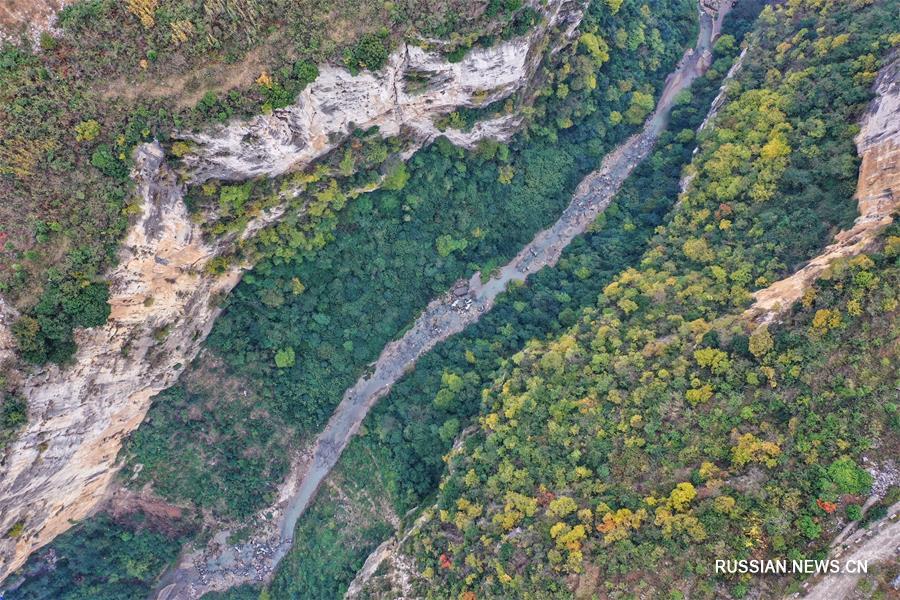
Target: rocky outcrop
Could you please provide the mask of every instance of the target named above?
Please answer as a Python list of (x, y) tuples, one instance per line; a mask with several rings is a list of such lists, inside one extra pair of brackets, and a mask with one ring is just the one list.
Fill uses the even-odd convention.
[(29, 404), (29, 425), (9, 449), (0, 478), (0, 530), (6, 531), (17, 522), (25, 526), (19, 537), (0, 540), (0, 571), (4, 576), (23, 562), (28, 554), (70, 527), (71, 521), (84, 517), (102, 497), (114, 472), (113, 466), (123, 438), (143, 420), (152, 396), (173, 383), (185, 363), (195, 355), (219, 311), (209, 300), (234, 286), (240, 277), (237, 267), (219, 278), (203, 275), (203, 268), (217, 250), (203, 243), (198, 226), (191, 222), (182, 198), (183, 188), (165, 162), (161, 147), (151, 144), (138, 150), (134, 177), (143, 202), (143, 212), (123, 242), (119, 265), (109, 274), (111, 314), (105, 326), (77, 332), (78, 352), (72, 366), (62, 369), (51, 365), (28, 376), (20, 387)]
[(830, 267), (835, 260), (854, 256), (866, 251), (883, 230), (891, 224), (900, 206), (900, 54), (895, 54), (893, 60), (879, 72), (875, 88), (876, 97), (861, 123), (861, 129), (855, 140), (861, 160), (856, 195), (860, 215), (855, 221), (853, 227), (836, 234), (834, 243), (792, 275), (756, 292), (754, 305), (744, 315), (760, 324), (775, 320), (801, 298), (805, 290)]
[[(161, 146), (152, 143), (136, 150), (134, 178), (143, 211), (123, 242), (117, 267), (109, 274), (112, 314), (103, 327), (75, 332), (79, 349), (72, 364), (64, 368), (48, 366), (26, 376), (19, 387), (29, 404), (29, 425), (9, 448), (0, 470), (0, 534), (21, 523), (21, 534), (0, 539), (0, 580), (21, 565), (30, 554), (85, 516), (101, 501), (116, 471), (116, 458), (124, 438), (141, 423), (155, 394), (171, 385), (198, 352), (219, 312), (214, 300), (229, 291), (239, 280), (245, 265), (236, 265), (217, 277), (205, 271), (207, 263), (231, 249), (226, 240), (211, 245), (202, 239), (200, 227), (192, 222), (183, 201), (184, 187), (166, 161)], [(412, 130), (412, 149), (438, 134), (431, 118), (457, 108), (498, 99), (527, 88), (547, 50), (545, 34), (552, 28), (562, 34), (549, 53), (568, 41), (580, 21), (584, 5), (570, 0), (552, 0), (544, 7), (546, 18), (537, 31), (491, 49), (477, 49), (456, 65), (418, 48), (405, 47), (391, 57), (386, 71), (354, 77), (340, 69), (326, 67), (293, 107), (193, 136), (198, 152), (185, 160), (195, 182), (212, 177), (243, 178), (276, 174), (303, 167), (339, 144), (355, 124), (366, 128), (377, 124), (385, 136), (404, 128)], [(508, 135), (520, 121), (514, 114), (478, 125), (469, 132), (449, 132), (450, 140), (471, 145), (487, 136)], [(244, 238), (283, 216), (286, 208), (275, 206), (246, 227)], [(404, 79), (415, 71), (427, 77), (426, 89), (418, 94), (404, 91)], [(0, 315), (0, 359), (10, 351), (7, 316)]]
[(182, 133), (181, 137), (195, 144), (195, 151), (183, 158), (194, 183), (210, 179), (245, 179), (250, 177), (278, 175), (304, 166), (336, 147), (355, 128), (367, 129), (377, 126), (382, 136), (394, 136), (407, 131), (417, 147), (443, 134), (456, 144), (470, 146), (486, 136), (506, 138), (522, 120), (518, 116), (510, 115), (480, 124), (470, 132), (438, 130), (433, 120), (460, 107), (484, 106), (509, 96), (527, 86), (546, 52), (541, 42), (548, 30), (559, 29), (563, 40), (569, 39), (582, 18), (583, 3), (575, 0), (553, 0), (545, 8), (546, 18), (530, 35), (514, 39), (489, 48), (474, 49), (461, 62), (451, 63), (438, 53), (407, 44), (391, 55), (385, 68), (377, 73), (365, 72), (355, 76), (344, 68), (323, 66), (317, 79), (303, 90), (294, 105), (243, 121), (236, 121), (206, 133)]
[[(402, 543), (392, 537), (381, 544), (369, 555), (363, 565), (349, 585), (343, 598), (348, 599), (372, 597), (415, 598), (411, 582), (415, 577), (417, 572), (415, 563), (400, 550)], [(381, 594), (382, 590), (390, 590), (389, 594)]]

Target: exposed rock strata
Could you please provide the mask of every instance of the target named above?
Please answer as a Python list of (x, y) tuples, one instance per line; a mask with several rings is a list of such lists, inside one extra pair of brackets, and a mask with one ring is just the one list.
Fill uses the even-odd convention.
[(866, 251), (882, 231), (892, 223), (900, 205), (900, 54), (889, 65), (882, 69), (876, 82), (876, 97), (861, 124), (861, 129), (855, 141), (861, 158), (856, 195), (860, 216), (855, 220), (853, 227), (836, 234), (834, 242), (794, 274), (754, 293), (755, 302), (745, 315), (761, 323), (775, 320), (801, 298), (805, 290), (828, 269), (835, 259), (851, 257)]
[[(168, 165), (158, 143), (138, 148), (134, 176), (144, 211), (123, 242), (118, 265), (110, 274), (112, 314), (103, 327), (75, 332), (79, 348), (73, 364), (63, 369), (51, 365), (29, 375), (20, 386), (29, 404), (29, 425), (11, 446), (0, 470), (0, 534), (19, 522), (25, 526), (20, 537), (0, 539), (0, 580), (21, 565), (29, 555), (87, 515), (100, 502), (117, 469), (116, 458), (124, 438), (142, 422), (153, 395), (173, 384), (183, 369), (197, 354), (219, 311), (212, 301), (238, 283), (243, 266), (235, 266), (221, 276), (208, 275), (203, 267), (229, 249), (225, 242), (213, 246), (203, 242), (199, 226), (191, 222), (183, 201), (184, 188)], [(419, 130), (414, 139), (416, 147), (436, 135), (431, 119), (461, 106), (502, 98), (527, 87), (546, 51), (544, 34), (551, 27), (561, 27), (564, 45), (581, 20), (583, 4), (569, 0), (552, 0), (546, 8), (548, 18), (538, 31), (487, 50), (474, 50), (462, 63), (453, 64), (413, 47), (391, 56), (386, 72), (350, 77), (349, 73), (328, 67), (294, 107), (244, 123), (238, 123), (197, 138), (199, 148), (209, 151), (192, 158), (195, 180), (224, 175), (234, 178), (273, 175), (306, 165), (333, 148), (355, 123), (365, 126), (379, 125), (385, 136), (405, 127)], [(468, 132), (448, 132), (452, 141), (469, 145), (487, 136), (508, 135), (521, 120), (512, 115), (479, 125)], [(399, 90), (400, 78), (413, 66), (431, 73), (427, 92), (415, 97)], [(283, 216), (284, 207), (275, 207), (247, 226), (245, 237)], [(0, 319), (0, 358), (10, 353), (8, 315)], [(398, 89), (383, 88), (388, 81)]]
[(28, 554), (70, 527), (70, 521), (84, 517), (102, 497), (115, 471), (113, 466), (123, 438), (143, 420), (153, 395), (172, 384), (186, 363), (195, 355), (219, 311), (209, 299), (233, 287), (240, 277), (237, 267), (217, 278), (204, 275), (202, 269), (215, 254), (215, 249), (202, 242), (199, 227), (191, 223), (182, 199), (183, 189), (166, 163), (160, 146), (151, 144), (137, 151), (135, 176), (144, 211), (123, 242), (119, 265), (108, 276), (111, 288), (111, 316), (104, 326), (75, 333), (79, 349), (72, 366), (62, 369), (50, 365), (30, 375), (20, 387), (29, 404), (29, 425), (9, 449), (0, 477), (0, 532), (21, 521), (26, 526), (20, 538), (0, 540), (0, 571), (4, 576), (21, 564)]
[(512, 115), (479, 124), (472, 132), (439, 131), (432, 120), (461, 107), (484, 106), (509, 96), (527, 86), (545, 54), (541, 41), (550, 29), (560, 29), (564, 40), (568, 39), (581, 21), (584, 6), (578, 0), (553, 0), (545, 7), (545, 21), (529, 35), (511, 40), (486, 49), (474, 49), (460, 63), (450, 63), (438, 53), (407, 44), (391, 55), (385, 68), (377, 73), (365, 72), (354, 76), (344, 68), (323, 66), (317, 79), (300, 94), (295, 104), (245, 121), (236, 121), (206, 133), (184, 133), (181, 137), (196, 144), (195, 152), (183, 158), (194, 182), (201, 182), (210, 178), (231, 179), (278, 175), (304, 166), (334, 148), (356, 128), (367, 129), (377, 126), (382, 136), (395, 136), (405, 129), (419, 146), (443, 134), (455, 143), (469, 147), (485, 136), (507, 138), (521, 121), (520, 117)]

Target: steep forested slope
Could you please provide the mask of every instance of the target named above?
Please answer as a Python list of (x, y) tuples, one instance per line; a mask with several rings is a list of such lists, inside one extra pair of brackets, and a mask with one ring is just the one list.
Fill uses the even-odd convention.
[[(441, 140), (414, 156), (405, 168), (401, 184), (358, 197), (335, 220), (334, 241), (308, 253), (288, 247), (260, 263), (231, 296), (208, 342), (235, 374), (256, 386), (256, 418), (246, 419), (243, 411), (185, 411), (206, 401), (202, 393), (192, 397), (174, 389), (157, 402), (129, 449), (132, 462), (144, 465), (137, 481), (150, 481), (166, 497), (212, 507), (229, 516), (247, 516), (265, 503), (258, 490), (274, 491), (281, 477), (269, 475), (266, 465), (273, 462), (283, 474), (290, 457), (264, 449), (278, 426), (305, 433), (321, 427), (343, 394), (388, 341), (398, 336), (432, 297), (446, 290), (454, 281), (479, 269), (486, 273), (515, 253), (535, 232), (555, 220), (581, 176), (592, 168), (603, 153), (634, 130), (650, 108), (633, 109), (636, 116), (627, 123), (612, 115), (630, 111), (638, 90), (654, 93), (692, 35), (693, 4), (680, 0), (660, 3), (656, 13), (642, 12), (640, 3), (624, 2), (614, 15), (605, 3), (592, 4), (582, 28), (610, 40), (626, 24), (637, 41), (638, 54), (631, 54), (624, 35), (621, 47), (611, 46), (605, 59), (596, 58), (592, 45), (582, 41), (573, 53), (559, 57), (558, 81), (547, 81), (530, 130), (509, 144), (485, 143), (470, 153)], [(183, 437), (183, 432), (216, 432), (215, 447), (204, 437)], [(238, 493), (225, 482), (237, 480), (245, 490)]]
[(343, 591), (367, 554), (386, 538), (385, 533), (409, 523), (418, 508), (433, 495), (444, 467), (443, 458), (460, 432), (468, 428), (480, 405), (482, 388), (509, 357), (521, 349), (529, 339), (556, 334), (572, 325), (580, 309), (589, 305), (617, 271), (638, 261), (646, 241), (671, 207), (678, 191), (681, 168), (689, 161), (694, 144), (693, 132), (700, 124), (724, 74), (740, 50), (733, 35), (741, 36), (759, 7), (748, 6), (729, 16), (723, 37), (716, 46), (714, 65), (674, 110), (669, 127), (654, 154), (632, 175), (589, 233), (572, 243), (555, 268), (546, 268), (501, 296), (493, 310), (464, 332), (442, 343), (418, 362), (414, 371), (396, 385), (364, 421), (362, 434), (351, 442), (333, 476), (320, 490), (311, 509), (300, 519), (295, 536), (295, 545), (270, 589), (274, 596), (316, 597), (318, 590), (337, 585)]
[(485, 595), (562, 592), (580, 585), (613, 591), (677, 588), (697, 596), (714, 596), (720, 581), (742, 596), (750, 581), (710, 578), (712, 557), (813, 556), (822, 548), (822, 534), (836, 526), (840, 509), (869, 491), (871, 476), (860, 467), (862, 454), (876, 462), (897, 452), (896, 359), (896, 237), (887, 236), (883, 253), (838, 264), (782, 325), (756, 328), (739, 317), (753, 291), (779, 278), (823, 245), (832, 230), (852, 217), (856, 158), (851, 139), (878, 66), (897, 33), (890, 28), (891, 3), (796, 3), (763, 11), (745, 66), (692, 165), (693, 180), (666, 225), (658, 229), (638, 267), (622, 272), (564, 334), (549, 342), (532, 344), (508, 363), (508, 373), (485, 388), (480, 425), (451, 452), (435, 510), (407, 546), (420, 565), (421, 591), (440, 598), (470, 591)]
[[(47, 287), (48, 302), (41, 301), (19, 317), (4, 303), (0, 304), (0, 368), (15, 367), (19, 357), (38, 363), (52, 356), (62, 364), (16, 369), (4, 381), (4, 425), (18, 430), (6, 451), (12, 457), (0, 466), (0, 521), (3, 529), (17, 528), (17, 537), (0, 540), (0, 575), (18, 566), (28, 554), (85, 516), (102, 497), (115, 472), (114, 460), (123, 440), (143, 419), (152, 396), (170, 386), (198, 352), (220, 310), (219, 302), (260, 255), (250, 251), (258, 240), (281, 260), (322, 247), (334, 226), (336, 211), (361, 190), (342, 189), (336, 176), (353, 178), (356, 150), (366, 153), (360, 176), (367, 178), (364, 190), (402, 185), (405, 175), (400, 161), (437, 135), (435, 120), (458, 108), (509, 100), (506, 136), (520, 125), (546, 59), (572, 43), (585, 6), (573, 0), (552, 0), (535, 11), (517, 4), (506, 9), (530, 14), (532, 23), (522, 35), (471, 50), (460, 60), (413, 44), (436, 44), (419, 40), (401, 43), (382, 70), (360, 74), (355, 66), (323, 65), (321, 77), (301, 64), (298, 77), (315, 79), (295, 102), (282, 108), (261, 107), (262, 115), (203, 130), (226, 140), (247, 121), (260, 125), (251, 137), (239, 132), (230, 151), (232, 158), (250, 153), (263, 161), (272, 154), (285, 161), (277, 171), (229, 170), (228, 177), (239, 180), (293, 171), (293, 176), (275, 182), (281, 190), (264, 198), (269, 210), (259, 210), (259, 196), (247, 203), (253, 181), (240, 185), (203, 184), (217, 196), (213, 205), (188, 214), (184, 178), (193, 179), (198, 173), (175, 173), (176, 159), (183, 158), (182, 170), (202, 151), (183, 141), (200, 139), (181, 129), (175, 143), (150, 142), (119, 148), (119, 168), (133, 164), (129, 214), (134, 216), (114, 265), (101, 282), (89, 277)], [(270, 92), (294, 72), (261, 75), (255, 85)], [(472, 144), (494, 131), (477, 127), (464, 137)], [(349, 147), (342, 160), (332, 162), (324, 155), (344, 144)], [(86, 123), (83, 136), (95, 137), (97, 124)], [(164, 142), (171, 131), (164, 128), (155, 132)], [(22, 426), (25, 405), (30, 419)], [(155, 131), (142, 129), (145, 139)], [(75, 352), (75, 335), (82, 346)], [(118, 173), (126, 185), (124, 168)], [(288, 138), (287, 147), (276, 142)]]

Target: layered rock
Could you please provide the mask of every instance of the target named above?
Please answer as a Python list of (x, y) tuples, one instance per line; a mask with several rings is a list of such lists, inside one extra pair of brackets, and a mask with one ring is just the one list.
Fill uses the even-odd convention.
[(883, 230), (891, 224), (900, 206), (900, 55), (895, 55), (894, 59), (880, 71), (876, 84), (876, 96), (861, 123), (861, 129), (855, 140), (861, 160), (856, 195), (860, 215), (849, 230), (842, 231), (835, 235), (835, 241), (821, 253), (792, 275), (756, 292), (754, 304), (745, 315), (761, 323), (775, 320), (801, 298), (806, 289), (829, 268), (835, 260), (854, 256), (866, 251)]
[[(183, 200), (184, 185), (166, 162), (161, 146), (151, 143), (136, 150), (134, 178), (143, 211), (123, 242), (117, 267), (109, 274), (112, 314), (103, 327), (75, 332), (79, 350), (69, 367), (46, 366), (26, 376), (19, 387), (29, 404), (29, 425), (9, 448), (0, 470), (0, 534), (21, 523), (21, 535), (0, 538), (0, 580), (21, 565), (29, 554), (87, 515), (101, 500), (116, 471), (116, 458), (124, 438), (142, 422), (153, 395), (173, 384), (184, 368), (197, 354), (219, 312), (214, 301), (236, 285), (245, 266), (237, 265), (217, 277), (205, 271), (207, 263), (231, 249), (226, 240), (211, 244), (202, 240), (200, 227), (191, 222)], [(418, 48), (404, 47), (392, 56), (384, 72), (356, 76), (328, 66), (292, 107), (193, 136), (198, 152), (186, 160), (194, 182), (213, 177), (242, 178), (282, 173), (305, 166), (335, 147), (356, 127), (379, 126), (383, 135), (393, 135), (403, 128), (413, 131), (411, 149), (439, 135), (432, 119), (456, 108), (501, 99), (527, 87), (546, 53), (545, 34), (554, 27), (562, 34), (550, 53), (568, 41), (581, 19), (583, 4), (569, 0), (550, 0), (543, 24), (533, 33), (489, 49), (477, 49), (456, 65)], [(470, 145), (487, 136), (507, 136), (521, 120), (513, 114), (480, 124), (468, 132), (448, 132), (452, 141)], [(247, 226), (244, 238), (284, 215), (285, 207), (275, 207)], [(8, 322), (13, 316), (0, 309), (0, 361), (11, 352)], [(404, 79), (415, 71), (427, 74), (427, 84), (420, 94), (405, 91)]]
[(195, 183), (210, 179), (244, 179), (249, 177), (278, 175), (304, 166), (336, 147), (355, 128), (367, 129), (377, 126), (382, 136), (394, 136), (406, 130), (417, 147), (443, 134), (456, 144), (470, 146), (486, 136), (504, 138), (509, 136), (522, 119), (512, 115), (479, 124), (470, 132), (438, 130), (433, 119), (461, 107), (483, 106), (508, 97), (528, 84), (545, 54), (541, 41), (550, 29), (559, 29), (563, 40), (569, 39), (584, 13), (582, 3), (572, 0), (557, 0), (547, 3), (544, 21), (530, 35), (514, 39), (489, 48), (477, 48), (457, 63), (451, 63), (438, 53), (407, 44), (391, 55), (385, 68), (377, 73), (366, 72), (355, 75), (340, 67), (326, 66), (321, 69), (318, 78), (302, 91), (294, 105), (243, 121), (236, 121), (206, 133), (183, 133), (182, 138), (196, 144), (195, 152), (183, 158)]
[(219, 311), (209, 300), (234, 286), (240, 277), (237, 267), (219, 278), (203, 274), (203, 268), (217, 251), (202, 241), (199, 227), (191, 222), (183, 201), (183, 187), (166, 163), (160, 146), (151, 144), (137, 151), (134, 178), (143, 201), (143, 212), (122, 243), (119, 265), (109, 274), (111, 314), (105, 326), (75, 333), (79, 348), (72, 367), (47, 366), (27, 377), (20, 388), (29, 405), (29, 425), (8, 450), (0, 480), (0, 530), (5, 531), (17, 523), (25, 525), (20, 537), (0, 539), (0, 572), (5, 575), (24, 561), (28, 554), (70, 527), (70, 521), (84, 517), (104, 495), (123, 438), (143, 420), (152, 396), (173, 383), (187, 361), (195, 355)]

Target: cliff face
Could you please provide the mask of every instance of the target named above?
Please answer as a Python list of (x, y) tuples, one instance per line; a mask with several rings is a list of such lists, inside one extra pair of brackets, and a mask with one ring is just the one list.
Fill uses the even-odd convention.
[[(124, 438), (142, 422), (153, 395), (171, 385), (198, 352), (219, 311), (212, 301), (237, 284), (244, 266), (235, 266), (220, 277), (204, 272), (205, 264), (228, 249), (227, 244), (209, 245), (202, 240), (199, 226), (192, 224), (183, 201), (184, 187), (167, 163), (159, 144), (148, 144), (136, 149), (134, 179), (144, 210), (123, 241), (118, 266), (109, 274), (112, 314), (104, 326), (75, 333), (79, 349), (72, 364), (63, 369), (50, 365), (25, 376), (20, 388), (29, 405), (29, 425), (10, 447), (0, 471), (0, 535), (19, 523), (24, 527), (18, 538), (0, 538), (0, 580), (21, 565), (31, 552), (52, 540), (97, 506), (116, 471), (116, 457)], [(501, 99), (529, 85), (546, 50), (544, 34), (552, 27), (562, 31), (550, 53), (568, 41), (581, 19), (583, 5), (569, 0), (551, 0), (544, 9), (547, 17), (537, 31), (494, 48), (473, 50), (461, 63), (453, 64), (418, 48), (404, 47), (392, 56), (384, 72), (353, 77), (345, 71), (328, 66), (292, 107), (185, 138), (195, 140), (198, 152), (186, 160), (193, 181), (217, 177), (236, 179), (283, 173), (307, 165), (340, 143), (354, 124), (363, 127), (378, 125), (385, 136), (404, 129), (413, 131), (411, 151), (439, 134), (431, 119), (459, 107)], [(512, 115), (479, 125), (470, 132), (449, 132), (448, 138), (470, 145), (487, 136), (508, 135), (521, 119)], [(12, 351), (8, 331), (12, 316), (0, 301), (0, 361)], [(249, 225), (246, 236), (280, 217), (285, 210), (275, 208)], [(428, 79), (424, 91), (406, 92), (406, 79), (414, 75)]]
[(111, 316), (105, 326), (77, 332), (79, 350), (73, 366), (63, 369), (51, 365), (27, 377), (21, 389), (29, 404), (29, 425), (8, 451), (0, 482), (0, 530), (5, 531), (19, 521), (25, 526), (22, 536), (0, 541), (3, 575), (20, 565), (30, 552), (69, 528), (70, 520), (84, 517), (102, 497), (114, 471), (114, 462), (124, 436), (142, 422), (152, 396), (173, 383), (185, 364), (195, 355), (219, 311), (208, 301), (215, 293), (229, 290), (240, 279), (237, 268), (217, 279), (202, 275), (200, 271), (216, 250), (202, 242), (199, 228), (190, 222), (175, 175), (166, 164), (159, 145), (141, 147), (136, 156), (135, 181), (144, 202), (142, 214), (123, 242), (119, 266), (108, 276), (111, 288)]
[(880, 71), (875, 87), (876, 96), (861, 123), (861, 129), (855, 140), (861, 160), (856, 196), (860, 215), (849, 230), (842, 231), (835, 235), (835, 241), (798, 271), (792, 275), (756, 292), (754, 304), (745, 315), (759, 322), (771, 322), (801, 298), (805, 290), (826, 271), (834, 260), (854, 256), (866, 251), (882, 230), (892, 223), (900, 205), (900, 118), (900, 55), (896, 55), (892, 62)]
[(377, 126), (383, 136), (394, 136), (405, 130), (417, 141), (416, 147), (442, 134), (458, 145), (470, 146), (486, 136), (507, 138), (521, 121), (520, 117), (512, 115), (481, 123), (469, 132), (438, 130), (432, 119), (461, 107), (483, 106), (511, 95), (530, 81), (545, 53), (541, 43), (550, 28), (560, 28), (563, 39), (568, 39), (581, 20), (583, 9), (579, 1), (555, 0), (546, 5), (544, 22), (529, 35), (503, 43), (491, 48), (472, 51), (459, 63), (449, 63), (440, 54), (405, 44), (389, 58), (387, 66), (379, 72), (354, 75), (342, 68), (326, 66), (321, 69), (318, 78), (303, 91), (294, 105), (243, 121), (236, 121), (207, 133), (182, 135), (196, 145), (195, 153), (183, 158), (196, 183), (210, 178), (231, 179), (278, 175), (305, 165), (337, 146), (355, 126), (364, 130)]

